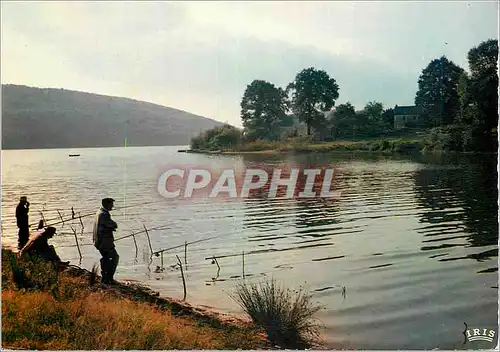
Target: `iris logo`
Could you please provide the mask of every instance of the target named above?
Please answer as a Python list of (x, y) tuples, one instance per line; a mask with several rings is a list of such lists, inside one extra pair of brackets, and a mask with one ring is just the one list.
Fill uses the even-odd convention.
[(495, 331), (491, 329), (482, 328), (484, 329), (482, 329), (474, 328), (472, 329), (467, 329), (466, 331), (466, 335), (469, 342), (478, 341), (482, 341), (493, 342), (493, 338), (495, 337)]

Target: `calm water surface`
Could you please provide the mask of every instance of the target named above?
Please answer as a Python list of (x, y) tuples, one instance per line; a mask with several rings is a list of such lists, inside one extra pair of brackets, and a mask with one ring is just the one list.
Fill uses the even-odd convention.
[[(119, 225), (118, 237), (146, 228), (162, 227), (149, 233), (154, 251), (216, 236), (209, 240), (187, 246), (187, 300), (195, 304), (207, 305), (225, 312), (240, 314), (238, 306), (228, 297), (242, 273), (241, 251), (245, 251), (245, 272), (248, 281), (273, 277), (289, 287), (306, 287), (325, 308), (318, 316), (326, 328), (324, 332), (329, 348), (372, 349), (462, 349), (475, 348), (471, 343), (464, 344), (464, 321), (470, 327), (497, 328), (498, 244), (496, 157), (451, 156), (439, 158), (386, 157), (377, 155), (350, 154), (269, 157), (255, 156), (212, 156), (177, 153), (178, 147), (143, 147), (133, 148), (26, 150), (2, 151), (2, 240), (4, 245), (16, 245), (15, 207), (20, 195), (27, 195), (31, 203), (30, 223), (37, 223), (42, 215), (47, 219), (70, 216), (72, 206), (77, 216), (95, 212), (102, 197), (111, 196), (117, 200), (113, 216)], [(241, 168), (257, 162), (272, 165), (282, 163), (328, 166), (337, 168), (335, 186), (343, 192), (339, 200), (303, 199), (268, 199), (261, 197), (233, 200), (164, 200), (157, 192), (157, 178), (169, 164), (196, 164), (214, 168), (236, 167)], [(121, 257), (116, 279), (140, 280), (165, 296), (182, 297), (182, 283), (179, 272), (172, 267), (177, 261), (176, 254), (184, 260), (184, 248), (167, 251), (164, 256), (165, 272), (154, 273), (162, 258), (154, 256), (151, 264), (149, 245), (145, 234), (136, 236), (138, 251), (131, 237), (116, 242)], [(100, 259), (91, 242), (92, 217), (82, 217), (83, 231), (79, 219), (56, 225), (59, 234), (54, 239), (62, 258), (78, 265), (80, 261), (71, 226), (77, 230), (82, 252), (81, 266), (89, 269)], [(221, 269), (217, 278), (217, 267), (208, 258), (217, 255)], [(81, 157), (69, 158), (72, 153), (80, 153)]]

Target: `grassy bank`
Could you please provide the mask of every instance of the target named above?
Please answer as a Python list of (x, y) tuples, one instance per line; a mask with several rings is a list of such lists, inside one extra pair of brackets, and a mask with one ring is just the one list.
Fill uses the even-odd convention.
[(57, 272), (46, 262), (16, 259), (15, 255), (11, 250), (2, 249), (2, 347), (11, 349), (92, 350), (117, 349), (154, 350), (179, 349), (268, 349), (271, 345), (264, 334), (247, 322), (227, 319), (217, 314), (199, 310), (181, 302), (164, 299), (148, 289), (138, 286), (121, 284), (108, 289), (102, 289), (95, 274), (76, 267), (70, 267), (62, 272)]
[(199, 150), (195, 149), (187, 151), (193, 153), (228, 154), (265, 154), (288, 153), (323, 153), (334, 152), (357, 151), (373, 152), (396, 153), (421, 152), (425, 149), (425, 144), (421, 138), (416, 137), (411, 139), (406, 138), (388, 139), (378, 139), (358, 141), (345, 141), (323, 142), (316, 143), (298, 140), (281, 141), (277, 142), (263, 141), (258, 141), (244, 144), (232, 149), (210, 150)]

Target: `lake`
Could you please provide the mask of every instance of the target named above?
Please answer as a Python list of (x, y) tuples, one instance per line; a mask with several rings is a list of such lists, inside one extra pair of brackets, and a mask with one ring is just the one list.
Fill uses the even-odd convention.
[[(103, 197), (113, 197), (116, 201), (112, 216), (118, 223), (117, 238), (148, 228), (150, 237), (153, 251), (180, 246), (163, 254), (165, 271), (156, 273), (155, 268), (161, 265), (162, 257), (151, 256), (150, 244), (144, 232), (133, 236), (116, 241), (121, 260), (115, 277), (119, 280), (138, 280), (165, 296), (182, 298), (183, 292), (180, 271), (174, 268), (178, 255), (184, 265), (184, 242), (204, 240), (187, 246), (187, 302), (209, 306), (226, 313), (241, 314), (241, 310), (230, 297), (236, 280), (241, 279), (243, 269), (241, 253), (245, 252), (245, 279), (249, 281), (273, 278), (291, 288), (305, 287), (324, 308), (317, 315), (325, 327), (324, 334), (329, 348), (368, 349), (475, 349), (478, 343), (464, 342), (464, 321), (470, 327), (497, 329), (498, 293), (498, 242), (497, 175), (496, 156), (389, 156), (359, 153), (320, 155), (246, 156), (224, 156), (178, 153), (180, 147), (146, 147), (28, 150), (2, 150), (2, 240), (4, 246), (16, 246), (15, 208), (21, 195), (26, 195), (31, 203), (30, 223), (36, 224), (43, 217), (53, 223), (71, 217), (72, 206), (76, 218), (56, 225), (58, 233), (52, 241), (63, 259), (89, 269), (100, 260), (99, 254), (91, 244), (92, 216), (84, 216), (96, 212)], [(272, 199), (262, 196), (239, 199), (164, 199), (157, 191), (158, 178), (168, 165), (204, 165), (212, 169), (241, 168), (256, 164), (272, 166), (277, 164), (316, 165), (336, 168), (335, 187), (342, 192), (340, 199)], [(72, 226), (77, 234), (82, 256), (80, 261)], [(216, 264), (212, 264), (211, 256), (218, 256), (219, 276)]]

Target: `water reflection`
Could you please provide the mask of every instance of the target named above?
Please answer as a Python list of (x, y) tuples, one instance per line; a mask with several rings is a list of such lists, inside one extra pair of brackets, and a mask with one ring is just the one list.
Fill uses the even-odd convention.
[[(463, 157), (456, 159), (444, 158), (440, 160), (433, 160), (415, 173), (415, 188), (419, 203), (423, 205), (424, 209), (420, 214), (420, 222), (425, 225), (418, 231), (424, 235), (422, 250), (433, 250), (460, 246), (467, 247), (479, 247), (496, 246), (498, 242), (498, 209), (496, 204), (498, 198), (496, 160), (494, 157), (486, 158)], [(480, 261), (498, 256), (498, 249), (494, 248), (459, 257), (441, 258), (440, 261), (449, 261), (461, 259), (472, 259)]]

